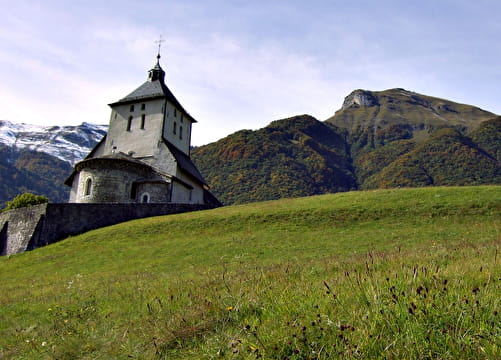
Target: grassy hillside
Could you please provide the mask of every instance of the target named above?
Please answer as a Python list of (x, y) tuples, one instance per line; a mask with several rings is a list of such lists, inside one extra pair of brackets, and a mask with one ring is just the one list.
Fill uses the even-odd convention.
[(500, 262), (501, 186), (407, 189), (353, 192), (234, 206), (208, 211), (138, 220), (90, 232), (35, 251), (0, 259), (0, 359), (280, 359), (375, 358), (403, 359), (439, 358), (444, 359), (495, 359), (501, 356), (500, 286), (501, 266)]

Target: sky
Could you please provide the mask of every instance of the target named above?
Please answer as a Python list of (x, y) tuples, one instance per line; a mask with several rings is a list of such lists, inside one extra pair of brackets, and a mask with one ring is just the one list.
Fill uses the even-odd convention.
[(324, 121), (339, 110), (345, 97), (355, 89), (379, 91), (398, 87), (428, 95), (477, 106), (501, 115), (501, 0), (350, 0), (145, 0), (141, 1), (91, 0), (58, 1), (54, 0), (0, 0), (0, 120), (39, 125), (77, 125), (83, 123), (108, 124), (111, 111), (108, 104), (123, 98), (147, 80), (147, 72), (156, 62), (158, 38), (163, 38), (160, 63), (166, 72), (166, 83), (186, 110), (199, 122), (193, 125), (192, 145), (198, 146), (213, 142), (239, 130), (262, 128), (274, 120), (307, 113)]

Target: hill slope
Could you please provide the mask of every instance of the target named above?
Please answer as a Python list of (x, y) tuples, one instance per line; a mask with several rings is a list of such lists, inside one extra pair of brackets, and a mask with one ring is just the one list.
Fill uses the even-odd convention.
[(200, 170), (208, 180), (212, 190), (221, 202), (229, 204), (302, 196), (351, 190), (357, 187), (348, 155), (348, 147), (342, 136), (333, 127), (323, 123), (308, 115), (304, 115), (273, 122), (265, 128), (255, 131), (243, 130), (214, 143), (193, 149), (192, 157)]
[(501, 184), (501, 164), (499, 160), (501, 144), (501, 118), (475, 107), (418, 94), (401, 89), (394, 89), (378, 92), (358, 90), (347, 96), (342, 109), (323, 123), (310, 116), (304, 115), (276, 121), (264, 128), (256, 131), (247, 130), (235, 133), (217, 142), (193, 149), (192, 156), (217, 197), (226, 204), (241, 203), (295, 196), (329, 193), (354, 189), (456, 185)]
[(47, 196), (51, 202), (66, 202), (69, 197), (69, 189), (64, 185), (64, 181), (70, 172), (72, 168), (70, 164), (46, 153), (32, 151), (25, 149), (18, 151), (13, 151), (13, 149), (0, 145), (0, 209), (4, 207), (7, 201), (24, 192), (30, 192), (35, 194)]
[(0, 259), (0, 273), (4, 274), (0, 287), (0, 357), (12, 359), (54, 358), (62, 359), (129, 358), (145, 359), (268, 358), (284, 359), (371, 358), (395, 358), (420, 359), (425, 354), (444, 359), (499, 358), (501, 328), (499, 319), (500, 259), (498, 255), (501, 202), (500, 186), (435, 188), (344, 193), (229, 207), (208, 211), (139, 220), (90, 232), (34, 251)]

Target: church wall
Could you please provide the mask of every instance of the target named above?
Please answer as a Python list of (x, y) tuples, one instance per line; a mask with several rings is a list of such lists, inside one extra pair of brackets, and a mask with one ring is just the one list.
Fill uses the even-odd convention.
[[(127, 104), (117, 105), (113, 107), (104, 153), (106, 156), (115, 152), (122, 152), (126, 154), (132, 152), (134, 157), (154, 156), (161, 140), (159, 134), (162, 134), (163, 120), (163, 107), (165, 102), (162, 98), (133, 104)], [(143, 114), (144, 116), (144, 128), (141, 128)], [(129, 129), (129, 117), (132, 117)]]
[(194, 181), (192, 177), (188, 176), (182, 171), (178, 171), (177, 173), (177, 177), (185, 182), (190, 184), (193, 188), (191, 195), (191, 203), (204, 203), (204, 191), (202, 185), (198, 182)]
[(158, 202), (165, 203), (170, 202), (171, 200), (170, 184), (164, 183), (143, 183), (138, 185), (137, 190), (136, 201), (143, 204), (144, 196), (147, 195), (148, 201), (145, 202), (158, 203)]
[(80, 177), (80, 173), (76, 172), (72, 182), (70, 193), (69, 202), (72, 203), (77, 201), (79, 181)]
[[(136, 166), (131, 166), (125, 162), (120, 162), (111, 167), (102, 167), (97, 164), (92, 164), (81, 170), (79, 178), (78, 191), (76, 202), (81, 203), (115, 203), (113, 202), (127, 203), (136, 202), (131, 197), (132, 183), (143, 177), (147, 177), (149, 173)], [(89, 178), (91, 182), (90, 194), (86, 195), (86, 187)]]
[(172, 201), (176, 203), (190, 203), (190, 191), (192, 191), (182, 184), (181, 184), (177, 182), (173, 182), (172, 197)]
[(105, 151), (105, 148), (106, 142), (102, 142), (97, 145), (96, 146), (92, 151), (93, 151), (92, 157), (98, 157), (104, 155)]
[(179, 203), (204, 204), (203, 189), (199, 183), (196, 183), (189, 178), (178, 173), (178, 178), (191, 185), (192, 189), (190, 189), (183, 184), (179, 182), (173, 182), (172, 198), (172, 202)]
[(191, 128), (191, 121), (185, 116), (180, 109), (175, 108), (169, 101), (167, 103), (165, 114), (165, 125), (163, 130), (163, 134), (164, 138), (170, 142), (183, 152), (189, 155), (190, 150)]
[(141, 159), (142, 161), (163, 172), (172, 175), (176, 175), (177, 163), (174, 157), (162, 140), (162, 143), (158, 146), (156, 154), (154, 157)]

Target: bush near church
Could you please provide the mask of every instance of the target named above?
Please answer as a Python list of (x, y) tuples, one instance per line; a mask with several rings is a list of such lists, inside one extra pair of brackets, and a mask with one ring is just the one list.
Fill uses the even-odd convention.
[(7, 202), (6, 207), (2, 210), (5, 211), (25, 207), (41, 204), (49, 202), (48, 198), (42, 195), (35, 195), (31, 193), (25, 193), (18, 195), (12, 200)]

